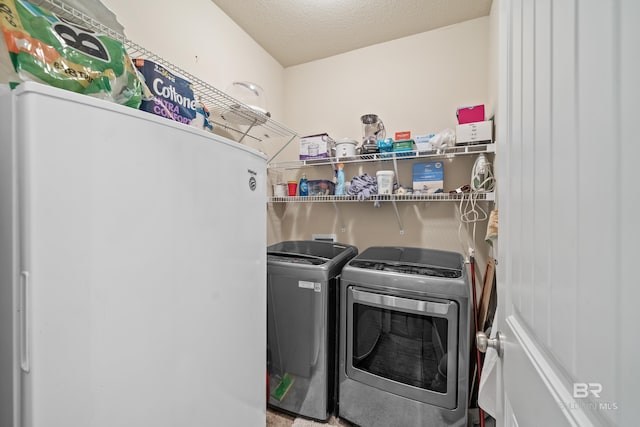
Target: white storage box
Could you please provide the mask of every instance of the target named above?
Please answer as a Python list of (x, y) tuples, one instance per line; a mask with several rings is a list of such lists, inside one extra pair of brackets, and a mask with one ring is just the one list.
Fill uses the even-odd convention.
[(299, 159), (304, 160), (328, 158), (329, 141), (332, 139), (325, 133), (323, 134), (311, 135), (300, 138), (300, 144)]
[(416, 146), (418, 152), (428, 152), (433, 151), (433, 147), (431, 143), (431, 139), (436, 135), (432, 133), (425, 135), (417, 135), (414, 139)]
[(477, 122), (459, 125), (456, 126), (456, 145), (478, 144), (483, 143), (489, 143), (493, 142), (493, 122), (490, 120), (487, 121)]
[(378, 190), (378, 195), (389, 195), (393, 194), (393, 190), (394, 178), (395, 174), (394, 171), (388, 170), (381, 170), (376, 173)]

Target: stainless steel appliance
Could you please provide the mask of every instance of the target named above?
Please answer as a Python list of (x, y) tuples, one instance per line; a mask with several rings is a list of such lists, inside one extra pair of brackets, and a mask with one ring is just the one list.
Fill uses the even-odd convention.
[(361, 154), (368, 154), (377, 153), (378, 151), (377, 141), (381, 139), (385, 139), (386, 131), (382, 120), (375, 114), (366, 114), (361, 117), (363, 132), (363, 138), (361, 150)]
[(325, 421), (334, 413), (336, 388), (338, 285), (339, 276), (343, 265), (359, 253), (355, 246), (323, 241), (287, 241), (268, 246), (267, 251), (267, 355), (270, 394), (268, 404), (272, 407), (309, 418)]
[(470, 310), (468, 277), (463, 257), (457, 253), (417, 248), (395, 247), (373, 247), (367, 249), (344, 266), (340, 283), (339, 410), (340, 417), (362, 426), (464, 426), (467, 422), (470, 334)]

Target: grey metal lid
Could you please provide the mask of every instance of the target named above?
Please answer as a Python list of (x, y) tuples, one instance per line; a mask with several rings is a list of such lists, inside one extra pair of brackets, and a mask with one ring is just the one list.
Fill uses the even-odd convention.
[(355, 246), (332, 242), (328, 242), (308, 240), (303, 240), (299, 241), (286, 241), (274, 244), (267, 247), (267, 256), (269, 261), (289, 262), (294, 263), (318, 265), (332, 261), (334, 263), (345, 262), (357, 255), (358, 250)]
[(460, 253), (430, 249), (403, 247), (370, 247), (349, 262), (349, 267), (395, 273), (428, 276), (446, 278), (459, 278), (463, 276), (464, 259)]

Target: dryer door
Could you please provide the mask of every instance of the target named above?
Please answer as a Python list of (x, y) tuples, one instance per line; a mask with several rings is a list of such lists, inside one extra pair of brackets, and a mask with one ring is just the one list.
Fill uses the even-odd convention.
[(431, 298), (404, 297), (382, 293), (356, 287), (349, 287), (347, 291), (347, 376), (355, 380), (389, 392), (415, 400), (453, 410), (457, 407), (458, 324), (458, 304), (454, 301)]

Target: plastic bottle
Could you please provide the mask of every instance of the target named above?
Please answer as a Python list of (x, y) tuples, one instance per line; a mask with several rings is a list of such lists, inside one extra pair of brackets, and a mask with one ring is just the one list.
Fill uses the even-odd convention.
[(344, 166), (341, 162), (339, 165), (338, 163), (337, 176), (337, 184), (335, 188), (335, 195), (344, 195), (345, 185), (344, 173), (343, 168)]
[(306, 174), (303, 174), (299, 182), (298, 190), (299, 192), (299, 196), (308, 196), (308, 188)]

